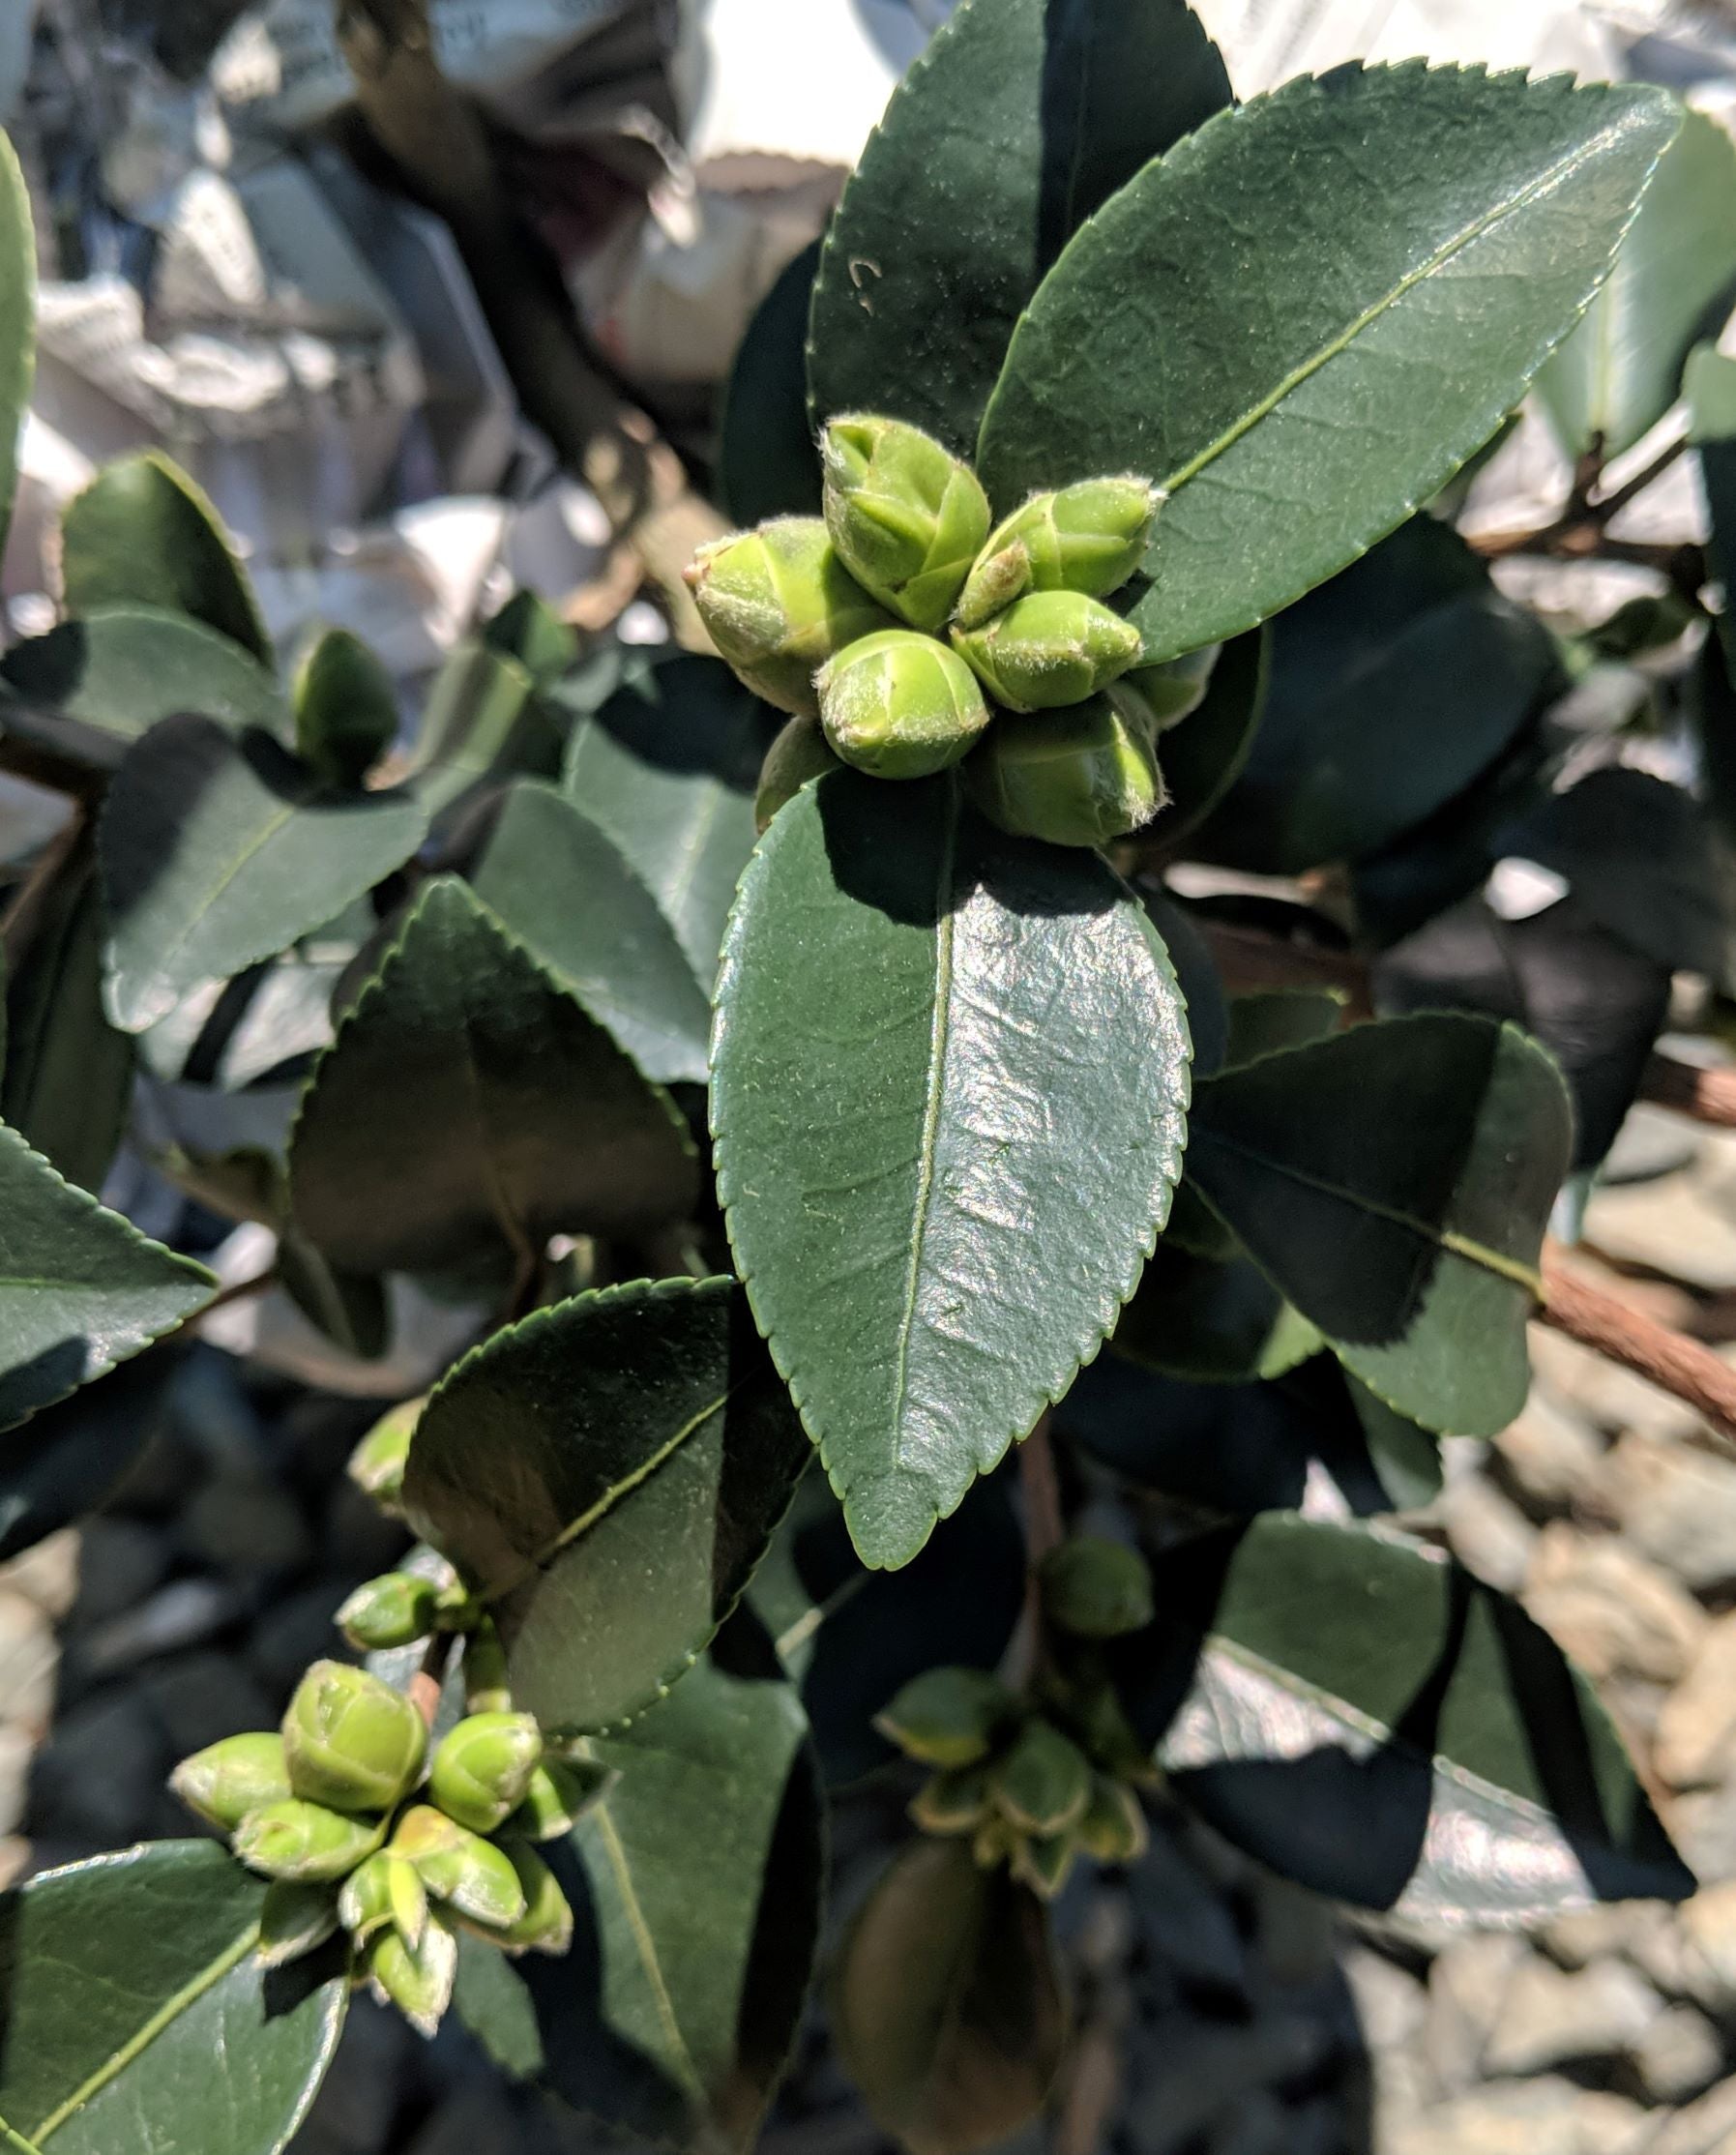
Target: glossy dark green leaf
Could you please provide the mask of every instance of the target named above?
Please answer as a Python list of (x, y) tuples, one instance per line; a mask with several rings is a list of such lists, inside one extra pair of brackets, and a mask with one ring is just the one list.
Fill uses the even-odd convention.
[(719, 1183), (735, 1255), (756, 1314), (826, 1463), (865, 1563), (892, 1567), (909, 1560), (974, 1480), (1021, 1437), (1110, 1329), (1164, 1220), (1177, 1172), (1188, 1092), (1188, 1034), (1172, 970), (1138, 903), (1095, 855), (1001, 838), (965, 808), (950, 778), (894, 786), (840, 771), (808, 789), (779, 814), (749, 867), (730, 925), (720, 980), (712, 1096)]
[(906, 77), (864, 154), (828, 233), (812, 305), (809, 366), (811, 413), (819, 420), (845, 410), (880, 411), (917, 423), (967, 456), (1016, 321), (1068, 238), (1139, 169), (1230, 102), (1230, 86), (1216, 49), (1182, 0), (964, 0)]
[(564, 1960), (521, 1966), (534, 2002), (547, 2081), (569, 2101), (606, 2124), (684, 2148), (744, 2150), (751, 2145), (791, 2050), (817, 1946), (823, 1867), (819, 1798), (799, 1702), (766, 1656), (724, 1652), (735, 1626), (716, 1652), (630, 1730), (588, 1747), (619, 1779), (576, 1826), (562, 1873), (577, 1916), (574, 1948)]
[(61, 1178), (15, 1131), (0, 1126), (0, 1429), (9, 1428), (147, 1347), (208, 1300), (216, 1284), (206, 1269), (141, 1236), (129, 1223)]
[(709, 1004), (669, 921), (615, 839), (551, 786), (523, 781), (513, 786), (470, 878), (479, 896), (656, 1083), (705, 1082), (710, 1023)]
[(355, 1273), (437, 1269), (502, 1246), (528, 1266), (554, 1233), (632, 1233), (683, 1218), (696, 1196), (696, 1163), (685, 1127), (665, 1094), (645, 1080), (612, 1040), (456, 878), (429, 882), (317, 1065), (293, 1134), (289, 1163), (294, 1212), (301, 1228), (337, 1267)]
[(330, 784), (356, 787), (394, 740), (398, 721), (397, 694), (391, 673), (375, 654), (350, 631), (330, 628), (319, 635), (300, 664), (295, 684), (296, 746), (304, 760)]
[[(1145, 566), (1153, 587), (1133, 611), (1155, 661), (1246, 630), (1341, 569), (1427, 499), (1487, 439), (1594, 292), (1654, 162), (1675, 133), (1678, 107), (1661, 92), (1411, 64), (1306, 76), (1212, 122), (1133, 181), (1071, 243), (1019, 324), (983, 426), (978, 466), (995, 501), (1109, 470), (1137, 470), (1167, 489)], [(1332, 185), (1297, 186), (1298, 172), (1332, 173)]]
[(0, 1082), (0, 1115), (69, 1181), (99, 1192), (119, 1143), (132, 1088), (133, 1053), (132, 1039), (109, 1024), (102, 1004), (103, 955), (107, 930), (94, 847), (85, 840), (45, 893), (21, 959), (6, 983), (6, 1055)]
[(1199, 1086), (1189, 1138), (1189, 1174), (1274, 1283), (1324, 1334), (1352, 1373), (1391, 1404), (1429, 1428), (1485, 1435), (1500, 1431), (1523, 1403), (1528, 1375), (1523, 1328), (1538, 1293), (1536, 1269), (1545, 1222), (1568, 1167), (1572, 1135), (1569, 1098), (1555, 1064), (1517, 1028), (1461, 1015), (1426, 1015), (1363, 1026), (1204, 1081)]
[(1162, 1238), (1113, 1333), (1114, 1348), (1147, 1369), (1195, 1381), (1243, 1382), (1276, 1376), (1318, 1350), (1322, 1338), (1247, 1256), (1238, 1255), (1225, 1259), (1197, 1255)]
[(62, 573), (67, 611), (76, 617), (118, 605), (150, 606), (204, 623), (270, 665), (273, 650), (253, 593), (211, 502), (185, 472), (159, 452), (149, 451), (107, 465), (68, 507), (62, 520)]
[(436, 811), (451, 808), (487, 777), (527, 773), (549, 777), (560, 768), (561, 731), (539, 692), (536, 677), (518, 658), (483, 640), (462, 645), (452, 654), (429, 691), (415, 757), (419, 786)]
[(162, 1403), (180, 1358), (178, 1347), (166, 1346), (127, 1363), (61, 1402), (34, 1414), (27, 1425), (9, 1433), (0, 1454), (0, 1560), (8, 1559), (95, 1510), (125, 1477), (159, 1429)]
[(1257, 1859), (1328, 1896), (1434, 1923), (1525, 1923), (1604, 1898), (1685, 1898), (1695, 1882), (1669, 1845), (1596, 1695), (1516, 1605), (1473, 1581), (1438, 1550), (1377, 1528), (1329, 1525), (1270, 1514), (1247, 1528), (1174, 1550), (1157, 1575), (1160, 1622), (1116, 1656), (1138, 1699), (1134, 1719), (1162, 1731), (1157, 1753), (1174, 1793)]
[(189, 715), (164, 721), (132, 750), (109, 790), (99, 844), (109, 922), (106, 1004), (114, 1023), (136, 1033), (167, 1014), (192, 988), (278, 954), (393, 872), (417, 850), (427, 830), (426, 808), (406, 792), (335, 791), (268, 734), (250, 731), (238, 737), (213, 720)]
[(755, 311), (735, 357), (725, 396), (719, 438), (718, 478), (726, 511), (739, 526), (750, 527), (779, 515), (818, 515), (821, 501), (820, 468), (807, 403), (807, 343), (811, 296), (822, 246), (817, 239), (787, 263)]
[(730, 903), (755, 840), (753, 804), (759, 767), (780, 723), (720, 661), (684, 655), (655, 667), (643, 681), (626, 685), (592, 718), (578, 722), (569, 746), (562, 788), (578, 809), (607, 833), (667, 918), (706, 996), (710, 995)]
[(1043, 1904), (1002, 1867), (979, 1868), (966, 1842), (923, 1838), (907, 1846), (865, 1902), (844, 1943), (832, 1987), (832, 2022), (842, 2061), (878, 2124), (916, 2155), (957, 2155), (1006, 2138), (1039, 2114), (1063, 2056), (1069, 2018)]
[(980, 1481), (911, 1563), (895, 1573), (868, 1571), (855, 1554), (836, 1499), (817, 1469), (807, 1476), (749, 1595), (801, 1694), (825, 1779), (833, 1786), (858, 1781), (896, 1755), (871, 1723), (908, 1680), (934, 1666), (938, 1639), (950, 1663), (983, 1668), (998, 1668), (1024, 1605), (1026, 1577), (1023, 1538), (1009, 1497), (1010, 1467)]
[(535, 1314), (470, 1355), (435, 1391), (418, 1426), (406, 1484), (406, 1504), (418, 1530), (461, 1565), (498, 1609), (518, 1702), (551, 1727), (592, 1730), (617, 1724), (657, 1697), (691, 1664), (737, 1601), (785, 1510), (809, 1456), (799, 1425), (731, 1281), (669, 1281), (587, 1293)]
[(307, 1963), (273, 1974), (260, 1970), (254, 1953), (265, 1887), (214, 1843), (188, 1841), (146, 1845), (44, 1874), (0, 1902), (0, 2015), (8, 2037), (0, 2056), (0, 2120), (27, 2142), (55, 2155), (280, 2155), (301, 2123), (337, 2048), (347, 2001), (347, 1983), (328, 1966), (319, 1981)]
[(42, 636), (15, 645), (0, 663), (0, 677), (17, 696), (56, 711), (103, 735), (134, 740), (167, 716), (192, 711), (237, 729), (252, 725), (280, 736), (287, 731), (287, 710), (273, 675), (237, 643), (184, 616), (139, 606), (109, 606), (63, 624)]
[(1153, 1489), (1185, 1503), (1233, 1517), (1300, 1507), (1315, 1468), (1329, 1477), (1354, 1515), (1367, 1518), (1425, 1503), (1441, 1481), (1436, 1438), (1373, 1400), (1330, 1354), (1317, 1355), (1273, 1380), (1234, 1384), (1193, 1381), (1151, 1373), (1115, 1353), (1088, 1368), (1054, 1416), (1057, 1432), (1137, 1487)]
[(1205, 857), (1257, 871), (1289, 873), (1377, 850), (1461, 792), (1498, 756), (1562, 677), (1553, 640), (1536, 620), (1496, 593), (1482, 564), (1450, 527), (1421, 516), (1271, 624), (1272, 655), (1265, 702), (1246, 765), (1197, 843)]
[(1501, 849), (1550, 870), (1567, 880), (1585, 914), (1664, 967), (1716, 974), (1721, 970), (1727, 934), (1723, 893), (1705, 814), (1689, 791), (1638, 770), (1610, 767), (1591, 772), (1569, 789), (1549, 794), (1532, 814), (1501, 833)]
[(33, 381), (36, 269), (33, 216), (23, 178), (10, 140), (0, 137), (0, 321), (6, 325), (0, 347), (0, 541), (4, 540), (12, 510), (16, 477), (16, 449)]
[(1223, 1061), (1226, 1068), (1236, 1068), (1268, 1054), (1330, 1037), (1339, 1030), (1344, 1018), (1346, 997), (1333, 990), (1309, 989), (1274, 989), (1231, 996), (1228, 1002), (1228, 1038)]
[(1676, 400), (1685, 360), (1697, 338), (1715, 335), (1736, 296), (1736, 145), (1717, 119), (1690, 108), (1684, 114), (1681, 132), (1660, 162), (1605, 282), (1584, 318), (1536, 379), (1539, 397), (1567, 453), (1574, 458), (1596, 445), (1609, 458), (1633, 446)]
[(486, 648), (512, 658), (523, 666), (540, 689), (554, 685), (575, 663), (579, 654), (579, 637), (537, 593), (521, 589), (482, 627), (481, 641)]
[(1153, 846), (1165, 853), (1206, 820), (1239, 778), (1251, 753), (1264, 708), (1269, 673), (1270, 630), (1262, 629), (1228, 640), (1216, 664), (1202, 702), (1188, 718), (1162, 735), (1159, 745), (1160, 762), (1171, 801), (1148, 834)]

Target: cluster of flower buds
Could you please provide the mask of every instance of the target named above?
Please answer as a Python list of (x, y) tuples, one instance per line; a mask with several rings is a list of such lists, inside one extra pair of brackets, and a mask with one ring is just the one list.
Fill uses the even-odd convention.
[[(352, 1644), (368, 1649), (404, 1646), (443, 1631), (463, 1632), (466, 1712), (435, 1744), (413, 1700), (367, 1669), (332, 1661), (315, 1662), (299, 1684), (279, 1731), (234, 1735), (182, 1761), (170, 1785), (189, 1808), (226, 1836), (237, 1858), (268, 1880), (257, 1954), (267, 1966), (287, 1963), (345, 1934), (353, 1979), (398, 2007), (421, 2032), (431, 2036), (452, 1998), (460, 1929), (511, 1953), (565, 1954), (573, 1938), (573, 1910), (537, 1845), (565, 1837), (610, 1779), (594, 1761), (554, 1753), (534, 1717), (512, 1709), (502, 1648), (491, 1621), (457, 1583), (397, 1572), (368, 1582), (346, 1602), (338, 1619)], [(389, 1505), (399, 1495), (412, 1417), (373, 1431), (351, 1462), (351, 1474)]]
[[(1104, 1727), (1088, 1692), (1050, 1677), (1040, 1700), (1019, 1697), (994, 1675), (975, 1668), (944, 1667), (928, 1670), (904, 1686), (876, 1720), (876, 1727), (908, 1756), (934, 1770), (908, 1808), (913, 1820), (929, 1835), (971, 1837), (973, 1853), (986, 1869), (1002, 1863), (1045, 1899), (1057, 1893), (1080, 1852), (1105, 1864), (1136, 1861), (1147, 1844), (1147, 1825), (1133, 1781), (1141, 1776), (1114, 1727)], [(1141, 1628), (1153, 1613), (1150, 1576), (1141, 1556), (1121, 1545), (1081, 1537), (1054, 1551), (1040, 1575), (1045, 1620), (1085, 1645)]]
[(1105, 477), (1035, 496), (991, 531), (990, 504), (971, 469), (918, 428), (887, 417), (840, 416), (822, 434), (823, 518), (783, 517), (702, 548), (687, 574), (700, 613), (720, 651), (750, 687), (791, 718), (762, 771), (757, 809), (761, 830), (806, 782), (841, 762), (885, 780), (919, 779), (960, 762), (971, 793), (988, 818), (1010, 832), (1074, 845), (1100, 845), (1140, 827), (1165, 801), (1154, 742), (1203, 694), (1203, 673), (1141, 665), (1141, 634), (1105, 601), (1137, 572), (1162, 496), (1140, 477)]

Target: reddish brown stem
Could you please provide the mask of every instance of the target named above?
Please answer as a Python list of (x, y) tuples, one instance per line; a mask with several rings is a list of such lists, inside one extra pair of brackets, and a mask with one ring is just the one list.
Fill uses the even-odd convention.
[(1736, 1070), (1701, 1068), (1658, 1051), (1649, 1058), (1641, 1079), (1640, 1094), (1646, 1100), (1714, 1127), (1736, 1128)]
[(1700, 1413), (1729, 1447), (1736, 1450), (1736, 1372), (1707, 1346), (1664, 1326), (1592, 1284), (1581, 1273), (1568, 1268), (1552, 1250), (1545, 1252), (1541, 1320), (1657, 1385)]

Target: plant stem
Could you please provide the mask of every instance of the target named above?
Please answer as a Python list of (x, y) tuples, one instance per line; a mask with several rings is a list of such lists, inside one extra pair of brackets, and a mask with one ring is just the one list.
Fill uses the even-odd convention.
[(1021, 1490), (1024, 1501), (1024, 1525), (1028, 1566), (1033, 1576), (1048, 1553), (1063, 1542), (1065, 1531), (1058, 1479), (1052, 1448), (1050, 1412), (1046, 1410), (1018, 1449)]
[(1669, 444), (1639, 472), (1609, 494), (1600, 497), (1588, 506), (1600, 525), (1605, 525), (1633, 501), (1659, 480), (1682, 456), (1690, 445), (1685, 431)]
[(44, 846), (13, 898), (0, 924), (0, 940), (9, 975), (16, 972), (37, 931), (45, 900), (56, 881), (78, 853), (89, 824), (85, 805), (75, 801), (68, 817)]
[(1701, 1068), (1656, 1050), (1650, 1057), (1641, 1078), (1639, 1097), (1709, 1126), (1736, 1129), (1736, 1070)]
[(1545, 1251), (1542, 1269), (1543, 1294), (1538, 1314), (1540, 1320), (1654, 1383), (1702, 1415), (1722, 1440), (1721, 1448), (1736, 1452), (1736, 1371), (1702, 1343), (1674, 1332), (1592, 1284), (1583, 1275), (1563, 1265), (1553, 1250)]
[(451, 1633), (438, 1633), (428, 1641), (421, 1668), (408, 1685), (407, 1695), (431, 1731), (444, 1690), (447, 1671), (456, 1635)]
[(195, 1313), (192, 1321), (199, 1321), (224, 1308), (268, 1292), (280, 1283), (280, 1270), (275, 1263), (263, 1272), (221, 1288), (210, 1301)]
[(519, 214), (499, 170), (486, 126), (476, 105), (445, 77), (438, 64), (426, 0), (336, 0), (337, 37), (354, 79), (360, 110), (376, 142), (397, 167), (408, 191), (449, 225), (524, 412), (548, 437), (563, 464), (593, 490), (617, 535), (657, 588), (681, 640), (696, 650), (711, 648), (680, 575), (697, 546), (727, 529), (716, 511), (691, 488), (679, 458), (645, 416), (625, 400), (588, 346), (553, 257)]

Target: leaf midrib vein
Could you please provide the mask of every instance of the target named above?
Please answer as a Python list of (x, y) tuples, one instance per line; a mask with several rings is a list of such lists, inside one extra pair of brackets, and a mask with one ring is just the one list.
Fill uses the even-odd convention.
[(1438, 1227), (1406, 1211), (1269, 1155), (1258, 1148), (1211, 1128), (1208, 1123), (1202, 1132), (1208, 1140), (1271, 1172), (1414, 1233), (1421, 1239), (1517, 1284), (1539, 1297), (1543, 1286), (1537, 1270), (1456, 1230)]
[(157, 2011), (37, 2128), (34, 2138), (39, 2147), (136, 2059), (154, 2040), (237, 1966), (257, 1942), (260, 1929), (257, 1920), (250, 1924), (233, 1943), (196, 1974)]
[(951, 901), (958, 820), (956, 802), (949, 807), (945, 838), (935, 873), (936, 933), (934, 997), (925, 1111), (918, 1159), (918, 1174), (913, 1212), (910, 1259), (897, 1335), (895, 1392), (892, 1406), (895, 1463), (901, 1466), (905, 1460), (903, 1422), (909, 1388), (910, 1344), (920, 1294), (923, 1260), (932, 1202), (939, 1126), (943, 1104), (953, 982), (955, 927)]
[(1305, 382), (1347, 349), (1361, 334), (1414, 288), (1485, 233), (1567, 178), (1598, 153), (1603, 143), (1616, 131), (1608, 127), (1566, 154), (1515, 193), (1474, 219), (1403, 277), (1320, 349), (1302, 362), (1219, 435), (1159, 484), (1171, 496), (1231, 448)]
[(640, 1958), (667, 2041), (689, 2095), (705, 2113), (711, 2108), (703, 2081), (687, 2044), (662, 1966), (655, 1939), (638, 1898), (624, 1846), (605, 1799), (593, 1814), (622, 1898), (623, 1909)]

